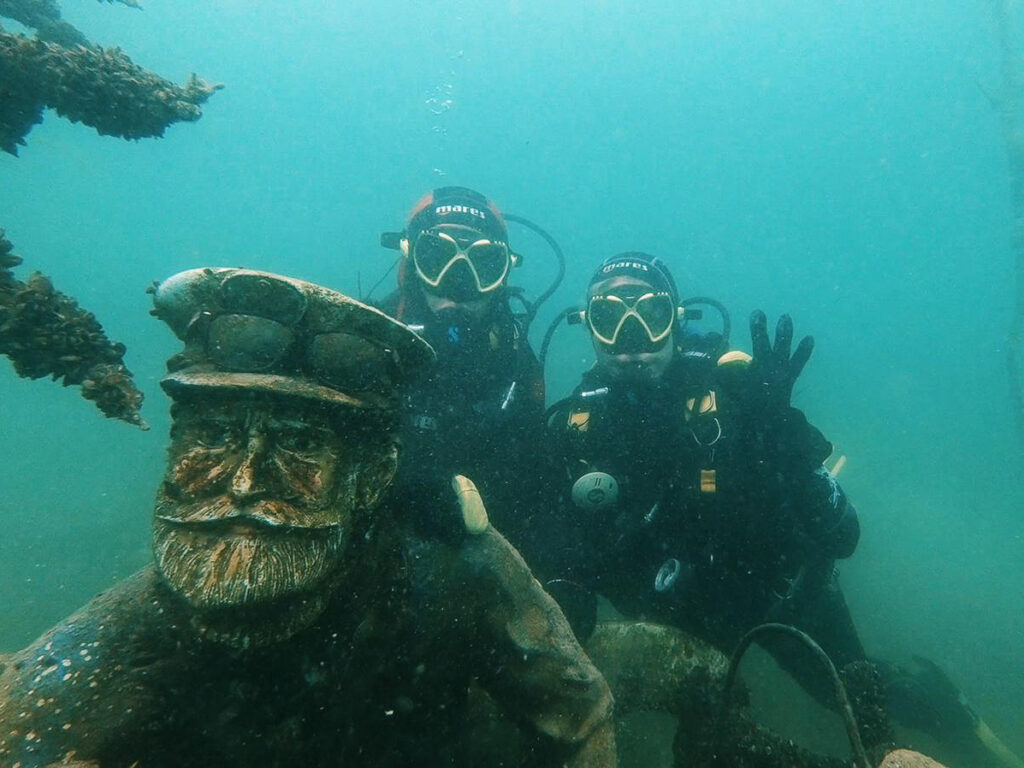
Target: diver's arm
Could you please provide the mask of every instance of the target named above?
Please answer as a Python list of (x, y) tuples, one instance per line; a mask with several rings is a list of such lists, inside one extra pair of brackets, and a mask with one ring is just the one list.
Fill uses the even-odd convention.
[(856, 511), (834, 477), (822, 464), (833, 448), (818, 429), (809, 424), (803, 413), (791, 405), (792, 388), (814, 349), (813, 337), (804, 337), (791, 354), (793, 328), (790, 316), (782, 315), (778, 322), (774, 344), (769, 340), (766, 319), (762, 312), (755, 311), (749, 320), (754, 355), (745, 370), (743, 400), (750, 429), (765, 460), (778, 475), (792, 504), (797, 507), (799, 525), (817, 546), (816, 556), (825, 561), (849, 557), (856, 548), (860, 531)]
[(814, 543), (820, 556), (830, 560), (850, 558), (856, 548), (860, 534), (860, 525), (856, 510), (834, 476), (823, 466), (819, 466), (804, 482), (798, 492), (796, 502), (802, 510), (802, 523), (804, 531)]

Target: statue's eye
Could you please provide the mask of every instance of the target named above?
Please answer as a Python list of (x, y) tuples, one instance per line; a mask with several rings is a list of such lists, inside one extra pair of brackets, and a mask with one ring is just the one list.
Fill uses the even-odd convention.
[(315, 429), (283, 429), (276, 434), (276, 444), (285, 450), (298, 453), (308, 453), (318, 451), (323, 445)]
[(202, 423), (197, 425), (195, 435), (197, 442), (204, 446), (212, 448), (223, 447), (229, 442), (231, 435), (231, 430), (229, 425), (225, 423), (211, 421)]

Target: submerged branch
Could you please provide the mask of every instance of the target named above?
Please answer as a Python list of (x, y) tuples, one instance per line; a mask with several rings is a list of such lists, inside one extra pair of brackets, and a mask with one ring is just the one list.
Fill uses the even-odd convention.
[(120, 49), (78, 46), (67, 48), (40, 39), (7, 33), (0, 29), (0, 149), (15, 155), (31, 127), (41, 121), (43, 108), (54, 108), (62, 117), (91, 126), (100, 134), (132, 139), (162, 136), (167, 126), (177, 121), (196, 121), (202, 116), (201, 105), (221, 86), (208, 84), (193, 75), (184, 85), (179, 86), (138, 66)]
[(143, 396), (135, 386), (123, 360), (125, 346), (108, 339), (94, 315), (79, 307), (75, 300), (54, 289), (49, 279), (36, 272), (25, 282), (18, 281), (10, 271), (23, 260), (12, 253), (13, 248), (0, 228), (0, 352), (11, 360), (18, 376), (35, 379), (49, 376), (54, 380), (60, 380), (64, 386), (79, 385), (85, 399), (93, 401), (106, 416), (147, 428), (139, 413)]
[[(183, 85), (178, 85), (141, 68), (119, 49), (94, 46), (79, 30), (63, 19), (56, 0), (0, 0), (0, 15), (36, 30), (36, 37), (8, 33), (0, 25), (0, 150), (15, 155), (34, 125), (41, 122), (44, 108), (52, 108), (67, 119), (94, 127), (100, 134), (132, 139), (162, 136), (166, 127), (174, 122), (198, 120), (201, 115), (200, 107), (220, 85), (208, 85), (194, 75)], [(138, 8), (137, 0), (106, 0)]]

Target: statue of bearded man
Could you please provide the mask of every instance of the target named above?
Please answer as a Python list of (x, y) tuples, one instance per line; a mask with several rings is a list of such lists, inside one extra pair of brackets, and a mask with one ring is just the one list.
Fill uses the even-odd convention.
[(155, 288), (156, 312), (186, 344), (161, 384), (173, 400), (169, 463), (155, 503), (154, 564), (98, 597), (27, 649), (0, 659), (0, 765), (26, 767), (79, 763), (102, 768), (220, 766), (456, 766), (465, 761), (461, 711), (473, 678), (535, 736), (534, 765), (611, 766), (615, 761), (610, 694), (603, 679), (578, 646), (564, 618), (517, 554), (491, 526), (467, 478), (454, 479), (461, 515), (416, 519), (379, 505), (398, 464), (397, 413), (403, 386), (433, 359), (428, 345), (398, 322), (341, 294), (300, 281), (249, 270), (205, 269), (178, 274)]

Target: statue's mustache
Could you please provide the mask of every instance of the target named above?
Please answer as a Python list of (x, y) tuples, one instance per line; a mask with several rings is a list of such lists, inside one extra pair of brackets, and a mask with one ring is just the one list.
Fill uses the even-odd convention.
[(327, 509), (305, 509), (281, 500), (261, 500), (241, 505), (229, 496), (220, 496), (198, 502), (180, 502), (164, 497), (158, 499), (155, 512), (157, 519), (171, 524), (188, 525), (199, 525), (235, 522), (240, 523), (251, 523), (276, 528), (321, 529), (339, 526), (341, 521)]

